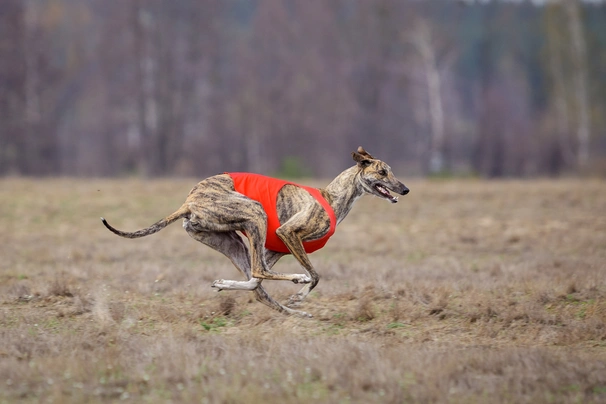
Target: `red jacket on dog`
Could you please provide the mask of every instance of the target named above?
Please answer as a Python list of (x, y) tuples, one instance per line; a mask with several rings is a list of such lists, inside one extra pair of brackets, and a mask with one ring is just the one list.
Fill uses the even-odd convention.
[(330, 219), (330, 228), (327, 234), (320, 239), (309, 241), (304, 241), (303, 246), (306, 252), (310, 253), (322, 248), (334, 233), (336, 226), (336, 217), (332, 208), (328, 202), (323, 197), (318, 189), (297, 184), (287, 181), (273, 178), (257, 174), (245, 173), (226, 173), (233, 179), (235, 190), (240, 193), (256, 201), (260, 202), (267, 215), (267, 234), (265, 246), (268, 250), (289, 254), (290, 252), (286, 246), (277, 235), (276, 230), (281, 226), (276, 207), (278, 192), (287, 184), (296, 186), (304, 189), (308, 192), (320, 203), (327, 213)]

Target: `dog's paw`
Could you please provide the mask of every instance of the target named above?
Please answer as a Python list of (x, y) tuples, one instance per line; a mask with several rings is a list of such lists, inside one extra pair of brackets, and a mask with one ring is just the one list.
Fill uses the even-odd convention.
[(293, 279), (292, 280), (293, 283), (298, 284), (306, 284), (311, 282), (312, 280), (308, 275), (302, 274), (295, 274)]
[(311, 318), (313, 317), (312, 314), (302, 311), (292, 309), (287, 307), (283, 307), (285, 311), (285, 315), (286, 314), (302, 318)]
[(224, 287), (223, 282), (225, 281), (221, 279), (222, 280), (215, 280), (211, 285), (211, 287), (215, 289), (218, 292), (222, 291)]
[(295, 310), (291, 310), (291, 312), (290, 314), (295, 316), (297, 317), (309, 319), (309, 318), (313, 318), (313, 315), (304, 311)]

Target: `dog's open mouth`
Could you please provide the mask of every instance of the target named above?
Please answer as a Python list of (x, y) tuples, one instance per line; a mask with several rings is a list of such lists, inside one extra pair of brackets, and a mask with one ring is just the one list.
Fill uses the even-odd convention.
[(373, 187), (376, 192), (382, 197), (388, 200), (392, 203), (397, 203), (398, 201), (398, 197), (392, 196), (388, 189), (383, 186), (379, 184), (375, 184)]

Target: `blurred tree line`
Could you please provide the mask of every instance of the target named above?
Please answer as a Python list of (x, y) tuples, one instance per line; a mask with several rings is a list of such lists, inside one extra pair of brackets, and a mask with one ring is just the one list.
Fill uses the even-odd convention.
[(142, 175), (192, 175), (198, 177), (230, 169), (275, 174), (282, 171), (330, 177), (351, 163), (349, 152), (360, 144), (392, 165), (397, 172), (433, 174), (470, 173), (491, 177), (606, 172), (606, 5), (599, 1), (531, 1), (393, 0), (1, 0), (0, 5), (0, 175), (67, 175), (90, 176)]

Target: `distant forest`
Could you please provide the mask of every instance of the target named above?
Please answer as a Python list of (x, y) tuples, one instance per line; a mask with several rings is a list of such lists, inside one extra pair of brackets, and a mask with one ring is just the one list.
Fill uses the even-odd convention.
[(511, 176), (606, 175), (606, 6), (603, 2), (553, 1), (540, 5), (532, 1), (372, 0), (1, 0), (0, 5), (0, 175), (49, 176), (203, 176), (226, 171), (250, 171), (274, 175), (330, 177), (353, 163), (349, 153), (360, 145), (390, 164), (400, 175), (477, 175), (490, 178)]

